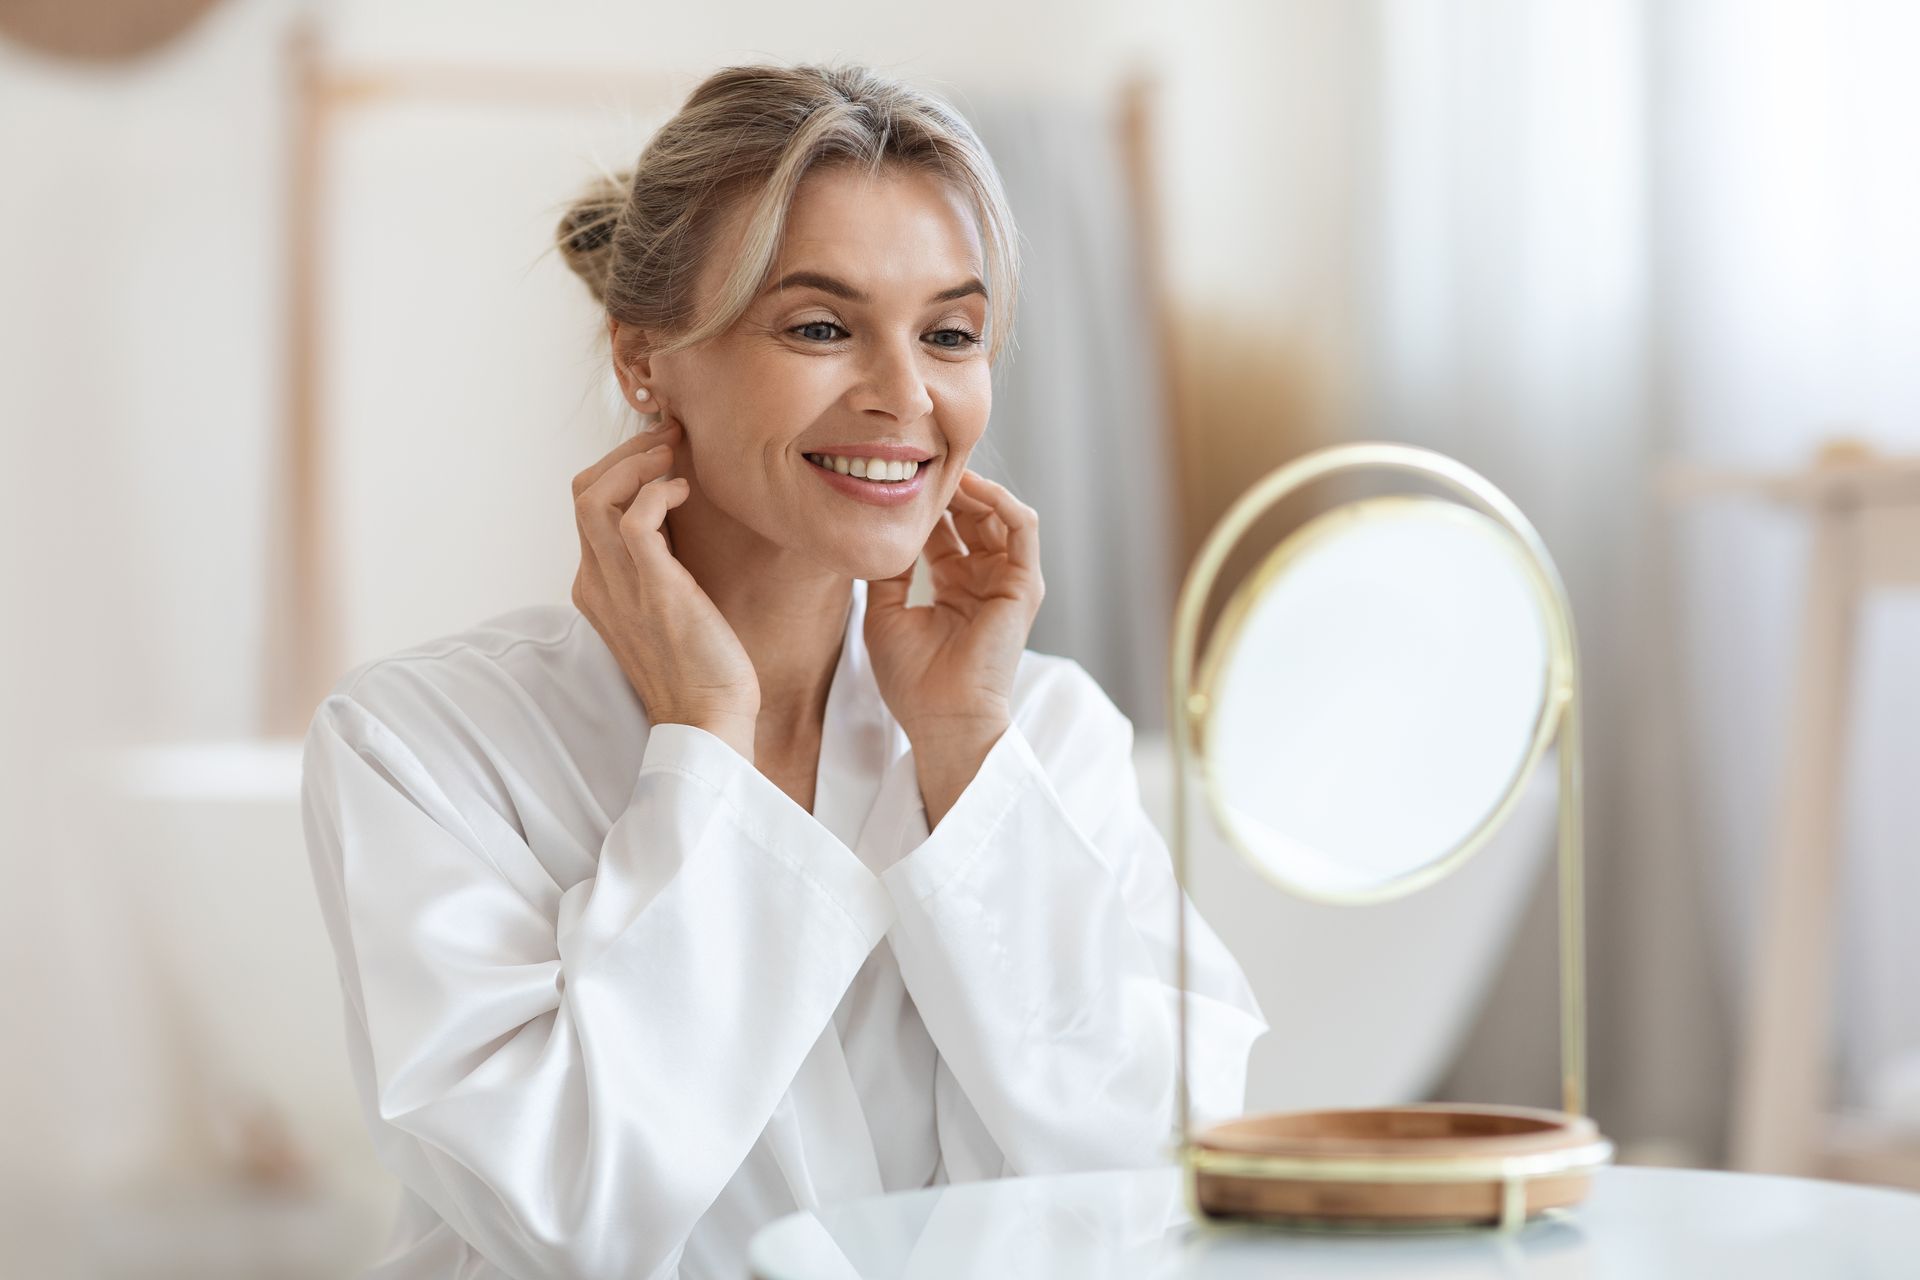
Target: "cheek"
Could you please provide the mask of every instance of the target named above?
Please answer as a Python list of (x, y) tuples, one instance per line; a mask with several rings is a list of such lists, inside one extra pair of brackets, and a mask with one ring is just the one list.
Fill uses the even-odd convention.
[(845, 389), (832, 361), (802, 357), (775, 349), (758, 351), (743, 355), (712, 375), (714, 383), (722, 388), (718, 397), (726, 406), (727, 430), (736, 448), (747, 454), (773, 455), (787, 448), (830, 411)]
[(775, 458), (804, 431), (811, 402), (806, 378), (796, 376), (792, 363), (740, 353), (706, 363), (689, 379), (683, 401), (690, 442), (699, 465), (708, 472), (709, 485), (731, 490), (754, 472), (756, 460)]
[(991, 376), (987, 366), (982, 363), (967, 366), (951, 380), (941, 396), (937, 409), (949, 448), (956, 456), (964, 458), (985, 434), (991, 411)]

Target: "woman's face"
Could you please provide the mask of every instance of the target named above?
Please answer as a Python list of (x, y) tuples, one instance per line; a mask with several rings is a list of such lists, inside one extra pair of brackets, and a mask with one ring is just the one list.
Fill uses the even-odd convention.
[[(767, 287), (729, 331), (696, 347), (655, 357), (645, 368), (658, 405), (685, 424), (686, 449), (675, 471), (691, 479), (687, 515), (704, 519), (709, 505), (774, 544), (840, 574), (865, 579), (889, 577), (910, 569), (950, 499), (988, 420), (992, 393), (983, 331), (987, 314), (981, 241), (966, 201), (934, 175), (891, 167), (876, 175), (830, 166), (810, 172), (797, 189)], [(869, 459), (887, 445), (922, 458), (915, 476), (898, 488), (839, 474), (810, 460), (809, 454)], [(734, 210), (702, 272), (701, 288), (715, 290), (744, 233), (744, 205)]]

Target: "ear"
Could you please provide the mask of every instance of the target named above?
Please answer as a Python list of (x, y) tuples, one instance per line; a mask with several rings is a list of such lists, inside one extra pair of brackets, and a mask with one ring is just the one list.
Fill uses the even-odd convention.
[(644, 351), (643, 332), (631, 326), (624, 327), (610, 315), (607, 321), (610, 347), (617, 380), (628, 402), (641, 413), (653, 413), (659, 411), (659, 396), (654, 387), (654, 376), (650, 356), (635, 353)]

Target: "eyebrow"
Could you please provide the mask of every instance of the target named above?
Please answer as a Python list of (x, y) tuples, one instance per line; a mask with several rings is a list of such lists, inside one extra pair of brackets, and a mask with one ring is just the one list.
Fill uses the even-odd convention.
[[(838, 278), (819, 272), (802, 270), (788, 273), (768, 288), (767, 293), (792, 288), (812, 288), (864, 306), (872, 301), (870, 296)], [(986, 287), (976, 276), (960, 284), (939, 292), (928, 299), (929, 304), (949, 301), (974, 294), (984, 298), (988, 297)]]

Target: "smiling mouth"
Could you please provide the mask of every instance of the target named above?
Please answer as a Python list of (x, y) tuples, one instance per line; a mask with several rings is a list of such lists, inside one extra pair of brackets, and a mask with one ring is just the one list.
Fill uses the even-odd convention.
[(875, 461), (873, 465), (876, 475), (865, 475), (853, 469), (857, 465), (864, 468), (867, 464), (865, 458), (856, 462), (842, 458), (830, 459), (820, 454), (804, 454), (806, 460), (817, 467), (882, 487), (906, 483), (912, 480), (923, 465), (931, 465), (912, 461), (891, 463)]

